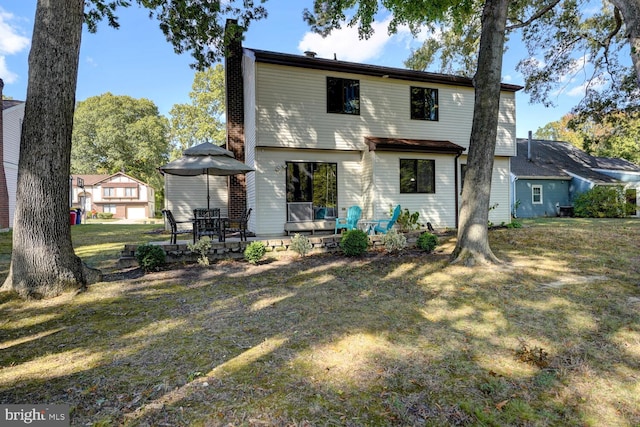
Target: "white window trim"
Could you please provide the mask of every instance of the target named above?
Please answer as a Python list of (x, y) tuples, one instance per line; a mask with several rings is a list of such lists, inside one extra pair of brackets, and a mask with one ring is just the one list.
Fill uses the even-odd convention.
[[(543, 204), (543, 190), (542, 185), (532, 185), (531, 190), (532, 188), (532, 204)], [(540, 200), (536, 202), (535, 199), (535, 194), (534, 190), (539, 188), (539, 192)]]

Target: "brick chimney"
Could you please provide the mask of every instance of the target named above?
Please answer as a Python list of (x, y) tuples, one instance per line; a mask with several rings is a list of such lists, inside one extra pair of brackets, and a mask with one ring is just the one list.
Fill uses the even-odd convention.
[(8, 190), (4, 166), (4, 137), (3, 112), (4, 108), (2, 95), (4, 84), (3, 80), (0, 78), (0, 108), (0, 133), (0, 229), (4, 229), (10, 227), (9, 220), (9, 201)]
[[(227, 137), (226, 148), (232, 152), (237, 160), (245, 162), (244, 101), (242, 63), (242, 28), (238, 26), (237, 20), (227, 19), (225, 27), (225, 72), (226, 94), (226, 123)], [(245, 175), (235, 175), (230, 177), (229, 186), (228, 216), (232, 218), (240, 218), (246, 206), (246, 184)]]

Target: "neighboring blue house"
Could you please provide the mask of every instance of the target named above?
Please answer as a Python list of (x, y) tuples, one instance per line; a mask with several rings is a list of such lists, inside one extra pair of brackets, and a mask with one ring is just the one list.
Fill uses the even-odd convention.
[(640, 166), (622, 159), (594, 157), (566, 142), (558, 141), (517, 139), (517, 155), (511, 159), (511, 176), (514, 214), (518, 217), (524, 218), (565, 215), (570, 215), (572, 211), (572, 201), (577, 195), (597, 186), (622, 186), (625, 190), (628, 200), (638, 206), (637, 192), (640, 188)]

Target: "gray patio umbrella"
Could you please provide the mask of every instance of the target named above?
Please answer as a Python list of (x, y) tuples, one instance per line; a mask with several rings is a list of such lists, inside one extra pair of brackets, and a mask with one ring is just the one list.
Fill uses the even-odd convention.
[(221, 176), (227, 176), (247, 173), (255, 170), (247, 165), (235, 159), (232, 152), (211, 143), (206, 142), (189, 148), (183, 151), (183, 157), (158, 168), (163, 173), (167, 173), (172, 175), (185, 176), (207, 175), (207, 209), (210, 205), (209, 184), (208, 175)]

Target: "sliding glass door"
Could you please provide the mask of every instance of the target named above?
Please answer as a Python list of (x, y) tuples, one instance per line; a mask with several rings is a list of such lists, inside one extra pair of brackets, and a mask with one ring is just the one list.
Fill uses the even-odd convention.
[(287, 190), (287, 221), (291, 222), (334, 218), (336, 213), (337, 199), (337, 164), (320, 162), (287, 162), (286, 186)]

